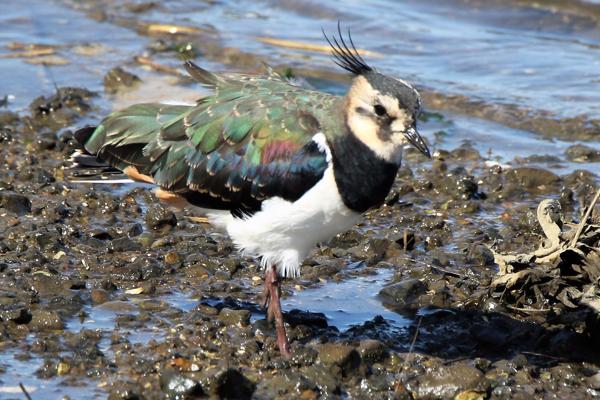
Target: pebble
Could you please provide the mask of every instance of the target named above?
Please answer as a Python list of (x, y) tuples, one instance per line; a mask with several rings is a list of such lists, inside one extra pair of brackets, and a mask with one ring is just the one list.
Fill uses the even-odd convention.
[(423, 375), (419, 377), (419, 385), (416, 392), (417, 397), (440, 398), (451, 398), (461, 392), (466, 390), (485, 391), (488, 385), (481, 371), (465, 362), (457, 362), (448, 366), (440, 365), (427, 370)]
[(110, 295), (109, 294), (106, 290), (102, 289), (92, 289), (91, 292), (91, 298), (93, 305), (98, 305), (106, 303), (110, 299)]
[(566, 157), (569, 161), (578, 162), (600, 162), (600, 150), (595, 149), (589, 146), (580, 144), (576, 144), (571, 146), (566, 149), (565, 153)]
[(30, 200), (26, 196), (12, 192), (4, 191), (0, 191), (0, 207), (1, 207), (20, 216), (30, 213), (32, 205)]
[(341, 368), (343, 374), (346, 375), (357, 369), (360, 365), (361, 360), (359, 354), (355, 348), (349, 345), (340, 343), (328, 343), (320, 345), (317, 349), (318, 351), (318, 360), (325, 365), (335, 365)]
[(195, 398), (204, 394), (201, 384), (197, 381), (185, 375), (170, 371), (164, 372), (166, 373), (161, 374), (159, 380), (160, 386), (167, 399), (180, 399)]
[(417, 308), (419, 296), (426, 293), (428, 285), (417, 279), (410, 278), (387, 286), (380, 290), (379, 295), (385, 304), (403, 309), (410, 308)]
[(30, 329), (34, 331), (51, 331), (60, 330), (64, 329), (64, 323), (61, 318), (59, 314), (55, 311), (51, 311), (39, 309), (32, 311), (32, 318), (29, 324)]
[(224, 308), (219, 312), (218, 319), (226, 325), (235, 325), (248, 326), (250, 322), (251, 313), (247, 310), (235, 310), (228, 308)]

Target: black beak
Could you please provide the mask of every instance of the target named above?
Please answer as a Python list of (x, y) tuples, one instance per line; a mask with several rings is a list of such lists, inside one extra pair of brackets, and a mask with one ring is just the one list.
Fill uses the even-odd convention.
[(404, 134), (409, 143), (412, 145), (424, 155), (429, 158), (431, 158), (431, 153), (423, 139), (414, 127), (410, 127)]

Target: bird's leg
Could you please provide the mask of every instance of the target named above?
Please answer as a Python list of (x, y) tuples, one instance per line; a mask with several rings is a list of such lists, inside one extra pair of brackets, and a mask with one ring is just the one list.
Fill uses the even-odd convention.
[(284, 324), (280, 301), (280, 295), (281, 291), (280, 287), (280, 283), (277, 271), (276, 266), (269, 266), (266, 271), (265, 280), (265, 287), (263, 292), (264, 300), (263, 306), (268, 305), (268, 309), (267, 316), (269, 321), (274, 319), (275, 321), (277, 340), (278, 347), (282, 355), (286, 358), (291, 357), (291, 352)]

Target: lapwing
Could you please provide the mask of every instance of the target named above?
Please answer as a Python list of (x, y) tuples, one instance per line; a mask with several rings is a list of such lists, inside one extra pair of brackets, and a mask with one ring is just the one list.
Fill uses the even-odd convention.
[(430, 151), (416, 128), (421, 106), (420, 96), (413, 86), (403, 80), (386, 75), (369, 66), (355, 47), (349, 32), (345, 39), (338, 25), (338, 36), (325, 37), (330, 46), (333, 61), (352, 75), (351, 86), (343, 97), (299, 87), (270, 69), (262, 76), (215, 74), (187, 61), (184, 66), (192, 78), (212, 90), (212, 94), (202, 98), (194, 105), (138, 104), (108, 115), (98, 126), (80, 129), (75, 135), (86, 152), (122, 171), (132, 179), (157, 185), (156, 198), (172, 204), (197, 208), (203, 211), (211, 224), (227, 233), (242, 254), (258, 258), (265, 271), (264, 302), (270, 319), (275, 320), (278, 347), (285, 358), (291, 355), (280, 304), (280, 279), (299, 277), (301, 263), (315, 245), (351, 228), (365, 211), (380, 206), (390, 191), (401, 163), (403, 148), (410, 144), (430, 158)]

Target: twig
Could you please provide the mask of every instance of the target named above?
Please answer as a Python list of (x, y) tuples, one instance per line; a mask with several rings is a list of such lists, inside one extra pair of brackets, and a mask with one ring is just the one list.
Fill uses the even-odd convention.
[(462, 279), (466, 279), (468, 278), (463, 275), (461, 275), (457, 273), (435, 266), (433, 266), (432, 264), (431, 269), (441, 272), (443, 274), (451, 276)]
[(32, 398), (27, 391), (24, 385), (20, 382), (19, 381), (19, 386), (24, 395), (27, 400), (32, 400)]
[(506, 305), (506, 307), (512, 310), (528, 313), (535, 313), (537, 312), (544, 313), (552, 311), (551, 309), (538, 309), (526, 307), (517, 307), (509, 305)]
[(600, 188), (599, 188), (595, 196), (589, 206), (583, 218), (580, 222), (578, 226), (577, 230), (570, 245), (571, 248), (575, 247), (576, 244), (586, 224), (587, 220), (589, 217), (596, 203), (600, 197)]
[[(401, 371), (403, 372), (407, 367), (407, 365), (413, 353), (414, 348), (419, 332), (420, 327), (422, 320), (423, 316), (419, 316), (419, 319), (416, 328), (415, 333), (413, 336), (410, 347), (409, 348), (409, 352), (406, 357), (402, 366)], [(397, 382), (395, 387), (395, 391), (398, 391), (400, 387), (402, 384), (402, 376)]]

